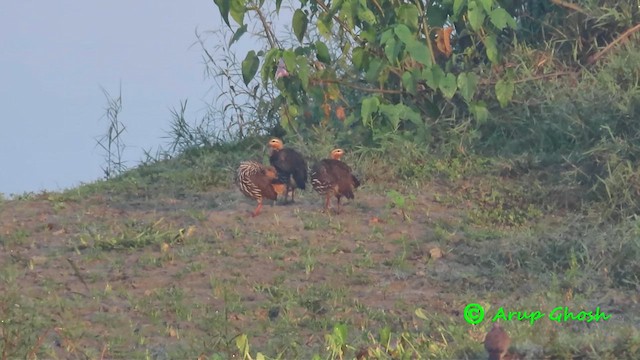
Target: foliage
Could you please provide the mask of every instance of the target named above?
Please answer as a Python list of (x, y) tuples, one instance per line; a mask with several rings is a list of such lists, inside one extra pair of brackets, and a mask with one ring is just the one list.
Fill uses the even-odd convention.
[[(499, 1), (485, 0), (424, 2), (343, 0), (330, 2), (318, 1), (297, 1), (290, 25), (297, 41), (284, 46), (276, 39), (267, 22), (262, 23), (270, 45), (266, 50), (248, 52), (242, 64), (242, 76), (246, 85), (259, 73), (261, 87), (274, 86), (280, 93), (274, 100), (279, 108), (280, 121), (284, 129), (295, 130), (300, 126), (328, 126), (348, 129), (354, 127), (373, 135), (399, 131), (412, 140), (429, 143), (434, 136), (432, 128), (438, 126), (438, 118), (443, 114), (472, 114), (479, 122), (486, 121), (488, 114), (486, 103), (478, 101), (477, 93), (491, 84), (480, 79), (482, 68), (476, 64), (499, 65), (502, 61), (502, 48), (510, 43), (510, 35), (516, 27), (516, 21)], [(257, 1), (221, 0), (216, 3), (226, 24), (231, 27), (230, 14), (238, 26), (234, 39), (245, 34), (245, 17), (255, 13), (261, 20), (271, 4)], [(513, 78), (507, 74), (494, 87), (501, 104), (506, 105), (513, 95)], [(282, 11), (276, 1), (276, 12)]]

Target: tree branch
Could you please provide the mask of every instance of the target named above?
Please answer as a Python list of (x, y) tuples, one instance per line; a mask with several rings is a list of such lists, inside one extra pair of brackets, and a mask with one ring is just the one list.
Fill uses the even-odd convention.
[(627, 39), (629, 37), (635, 32), (640, 30), (640, 24), (638, 24), (633, 27), (627, 30), (612, 42), (605, 47), (597, 53), (589, 57), (586, 64), (588, 66), (595, 64), (598, 60), (613, 48), (613, 47)]

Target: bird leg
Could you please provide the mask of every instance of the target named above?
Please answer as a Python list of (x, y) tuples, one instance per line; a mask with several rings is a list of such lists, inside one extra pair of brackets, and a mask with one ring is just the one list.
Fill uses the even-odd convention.
[(337, 208), (336, 212), (338, 215), (341, 211), (340, 201), (341, 197), (339, 196), (337, 196)]
[(295, 189), (296, 188), (292, 187), (291, 192), (291, 203), (295, 202), (294, 201), (294, 197)]
[(251, 217), (255, 217), (259, 215), (263, 205), (262, 202), (262, 200), (259, 200), (256, 209), (254, 211), (251, 215)]
[(331, 194), (332, 193), (327, 193), (326, 197), (325, 206), (325, 211), (329, 211), (330, 202)]
[(290, 185), (288, 184), (286, 184), (285, 194), (284, 196), (284, 200), (282, 204), (287, 204), (288, 200), (288, 197), (290, 189)]

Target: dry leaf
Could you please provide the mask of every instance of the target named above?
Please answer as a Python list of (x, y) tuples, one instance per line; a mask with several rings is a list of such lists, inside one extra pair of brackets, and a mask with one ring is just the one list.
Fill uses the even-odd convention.
[(343, 107), (342, 106), (338, 106), (335, 111), (337, 119), (340, 121), (344, 121), (346, 117), (345, 111)]
[(453, 30), (453, 27), (445, 27), (437, 31), (436, 45), (440, 52), (442, 52), (447, 58), (451, 55), (453, 50), (450, 43), (451, 34)]

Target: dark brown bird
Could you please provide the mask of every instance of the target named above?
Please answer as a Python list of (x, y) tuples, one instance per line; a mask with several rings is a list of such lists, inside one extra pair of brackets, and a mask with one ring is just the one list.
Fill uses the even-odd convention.
[(289, 191), (291, 191), (291, 202), (294, 202), (294, 192), (296, 187), (305, 190), (307, 179), (307, 164), (302, 155), (296, 150), (289, 148), (285, 148), (281, 139), (274, 138), (269, 141), (268, 145), (271, 150), (270, 159), (270, 163), (277, 171), (279, 180), (286, 185), (285, 202), (287, 201)]
[(266, 166), (254, 161), (245, 161), (240, 163), (236, 173), (236, 184), (242, 193), (246, 196), (258, 201), (256, 209), (250, 214), (254, 217), (260, 214), (263, 204), (263, 197), (275, 201), (278, 195), (284, 193), (286, 186), (277, 179), (277, 174), (276, 169), (270, 166)]
[(360, 186), (360, 181), (353, 175), (350, 167), (339, 159), (344, 155), (344, 150), (340, 149), (335, 149), (331, 151), (329, 159), (323, 159), (314, 165), (311, 172), (311, 183), (315, 191), (322, 195), (326, 195), (325, 210), (329, 210), (330, 198), (334, 195), (337, 199), (337, 213), (340, 213), (340, 201), (343, 196), (349, 199), (354, 199), (354, 190)]
[(510, 345), (511, 340), (509, 336), (506, 332), (498, 323), (494, 323), (493, 327), (487, 334), (485, 338), (484, 345), (486, 350), (489, 354), (489, 360), (502, 360), (507, 352)]

